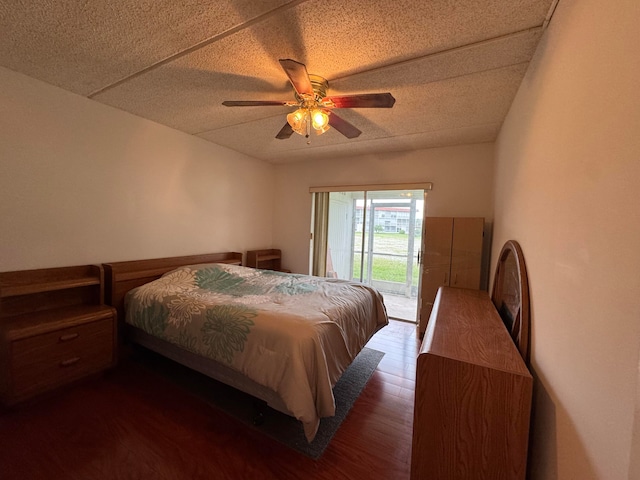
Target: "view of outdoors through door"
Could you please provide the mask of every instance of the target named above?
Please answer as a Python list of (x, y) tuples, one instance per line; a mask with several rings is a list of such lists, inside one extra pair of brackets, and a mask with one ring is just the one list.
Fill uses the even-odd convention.
[(375, 287), (383, 294), (388, 313), (390, 317), (416, 322), (419, 285), (419, 273), (418, 255), (421, 245), (422, 224), (424, 209), (424, 190), (404, 190), (400, 191), (333, 192), (329, 193), (329, 206), (326, 275), (330, 277), (359, 281)]

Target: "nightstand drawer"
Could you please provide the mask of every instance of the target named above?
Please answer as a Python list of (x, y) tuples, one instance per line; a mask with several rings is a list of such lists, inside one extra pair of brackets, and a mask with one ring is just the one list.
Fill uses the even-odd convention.
[(12, 341), (10, 351), (11, 389), (15, 398), (24, 398), (69, 382), (112, 366), (114, 359), (114, 317), (108, 317), (71, 327)]

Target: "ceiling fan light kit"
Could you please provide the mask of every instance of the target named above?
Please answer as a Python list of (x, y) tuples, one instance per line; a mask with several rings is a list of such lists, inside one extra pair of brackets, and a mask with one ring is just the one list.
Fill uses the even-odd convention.
[(319, 135), (329, 130), (330, 126), (328, 125), (330, 112), (315, 108), (308, 108), (304, 107), (298, 109), (294, 112), (287, 115), (287, 121), (295, 133), (308, 137), (312, 130), (316, 132)]
[(293, 106), (298, 107), (295, 111), (287, 115), (287, 122), (276, 136), (277, 139), (287, 139), (295, 132), (308, 138), (312, 131), (319, 135), (329, 130), (331, 126), (347, 138), (354, 138), (359, 136), (362, 132), (354, 126), (334, 113), (331, 109), (338, 108), (390, 108), (395, 104), (395, 99), (390, 93), (370, 94), (362, 94), (339, 96), (327, 96), (329, 82), (321, 76), (308, 74), (305, 65), (294, 60), (288, 59), (279, 59), (280, 63), (292, 84), (296, 101), (223, 101), (224, 106)]

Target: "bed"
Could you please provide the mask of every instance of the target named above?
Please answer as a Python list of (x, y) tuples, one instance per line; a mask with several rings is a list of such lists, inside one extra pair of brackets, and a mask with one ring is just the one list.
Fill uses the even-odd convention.
[(335, 415), (335, 404), (332, 388), (345, 370), (371, 337), (389, 322), (382, 297), (374, 288), (356, 282), (242, 267), (240, 253), (224, 253), (104, 264), (107, 301), (118, 310), (120, 326), (126, 340), (141, 345), (264, 401), (270, 406), (301, 421), (307, 440), (313, 441), (321, 418)]

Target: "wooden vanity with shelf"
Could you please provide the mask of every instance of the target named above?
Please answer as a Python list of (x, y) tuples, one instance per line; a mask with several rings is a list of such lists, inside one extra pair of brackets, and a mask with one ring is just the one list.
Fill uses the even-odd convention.
[(6, 406), (15, 404), (71, 382), (106, 369), (114, 365), (116, 361), (116, 309), (104, 304), (104, 274), (101, 266), (87, 265), (0, 273), (0, 401)]

